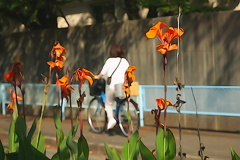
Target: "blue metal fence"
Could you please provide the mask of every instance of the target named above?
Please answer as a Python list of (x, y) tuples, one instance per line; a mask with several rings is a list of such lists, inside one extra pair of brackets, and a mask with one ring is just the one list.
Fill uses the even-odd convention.
[[(181, 92), (181, 99), (188, 102), (181, 107), (181, 113), (186, 114), (196, 114), (196, 106), (197, 108), (198, 114), (210, 115), (231, 116), (240, 116), (240, 86), (186, 86)], [(148, 85), (139, 85), (139, 96), (133, 98), (139, 103), (140, 115), (140, 125), (144, 127), (144, 112), (149, 112), (153, 109), (157, 108), (156, 104), (155, 99), (164, 97), (164, 86)], [(44, 86), (43, 84), (25, 84), (26, 89), (25, 100), (25, 105), (42, 105), (43, 90)], [(6, 114), (5, 106), (9, 103), (10, 97), (9, 93), (8, 88), (11, 88), (11, 85), (6, 83), (1, 84), (1, 92), (0, 94), (2, 106), (2, 114)], [(52, 106), (57, 105), (56, 86), (55, 84), (51, 84), (49, 90), (47, 103), (46, 106)], [(177, 91), (176, 90), (176, 86), (167, 86), (167, 99), (175, 104)], [(72, 106), (77, 107), (76, 101), (79, 96), (78, 94), (77, 85), (73, 85), (75, 92), (72, 93)], [(87, 96), (84, 100), (83, 107), (87, 108), (89, 102), (92, 98), (91, 96)], [(83, 85), (82, 91), (85, 91), (86, 95), (89, 95), (88, 85)], [(64, 99), (62, 112), (65, 113), (65, 107), (68, 107), (68, 103)], [(175, 108), (169, 107), (167, 112), (173, 113), (177, 113)], [(195, 103), (193, 96), (194, 95), (196, 99), (197, 107)]]

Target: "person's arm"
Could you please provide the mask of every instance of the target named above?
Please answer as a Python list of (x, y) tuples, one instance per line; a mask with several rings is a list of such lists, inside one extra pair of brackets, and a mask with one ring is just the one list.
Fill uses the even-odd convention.
[(104, 74), (100, 73), (99, 74), (94, 76), (95, 79), (100, 79), (103, 75)]
[(103, 76), (107, 74), (108, 69), (111, 64), (110, 63), (108, 58), (107, 60), (103, 66), (103, 67), (100, 73), (99, 74), (94, 76), (94, 78), (99, 79)]

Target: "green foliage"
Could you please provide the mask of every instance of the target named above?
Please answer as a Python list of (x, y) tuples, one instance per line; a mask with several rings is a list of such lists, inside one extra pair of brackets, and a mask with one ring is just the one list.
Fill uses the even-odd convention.
[(120, 157), (116, 149), (115, 148), (111, 149), (108, 145), (109, 144), (105, 143), (105, 147), (107, 154), (109, 160), (120, 160)]
[[(130, 140), (125, 143), (122, 150), (122, 159), (125, 160), (136, 160), (138, 159), (139, 151), (139, 135), (138, 131), (135, 131), (133, 135), (131, 135)], [(105, 143), (105, 147), (107, 154), (107, 159), (112, 160), (119, 160), (121, 159), (116, 149), (115, 148), (111, 149), (108, 145), (109, 144)]]
[(232, 160), (240, 160), (240, 158), (231, 146), (230, 148), (231, 152)]
[(129, 110), (126, 111), (126, 116), (128, 120), (129, 124), (133, 121), (132, 120)]
[(142, 159), (155, 160), (156, 160), (156, 159), (151, 151), (145, 146), (141, 140), (139, 142), (139, 146)]
[[(0, 157), (1, 159), (6, 156), (7, 158), (7, 160), (23, 160), (21, 159), (28, 160), (33, 160), (31, 159), (40, 160), (49, 160), (43, 152), (41, 152), (31, 144), (31, 138), (34, 132), (36, 123), (33, 123), (33, 124), (28, 134), (28, 136), (26, 136), (27, 127), (26, 126), (26, 121), (21, 117), (23, 116), (18, 116), (17, 119), (12, 119), (10, 127), (10, 132), (11, 130), (12, 134), (9, 134), (9, 139), (13, 140), (16, 137), (18, 137), (18, 140), (11, 144), (9, 144), (9, 153), (7, 153), (5, 154), (2, 144), (0, 144)], [(39, 148), (44, 148), (44, 152), (45, 152), (45, 144), (43, 143), (39, 143)]]
[(164, 129), (160, 129), (157, 135), (156, 142), (156, 148), (157, 156), (159, 160), (171, 160), (175, 159), (176, 153), (176, 144), (174, 136), (170, 129), (167, 128), (166, 131), (166, 138), (164, 135)]
[(27, 136), (27, 137), (30, 142), (36, 129), (36, 120), (34, 120), (31, 127)]
[[(210, 4), (208, 0), (193, 0), (195, 1), (184, 0), (178, 1), (180, 0), (170, 0), (172, 1), (166, 0), (140, 0), (138, 3), (139, 6), (146, 7), (153, 10), (157, 13), (157, 12), (160, 13), (160, 16), (168, 16), (177, 15), (179, 12), (179, 7), (181, 7), (182, 11), (182, 13), (203, 12), (216, 11), (220, 11), (225, 10), (234, 9), (238, 4), (236, 0), (225, 0), (220, 2), (222, 3), (218, 3), (218, 6), (214, 6), (214, 7)], [(228, 7), (231, 6), (233, 7)]]
[(137, 160), (139, 153), (139, 142), (138, 144), (139, 139), (139, 135), (138, 131), (135, 131), (133, 135), (130, 137), (130, 141), (129, 142), (127, 141), (124, 145), (122, 151), (122, 156), (123, 160)]
[(89, 149), (87, 141), (83, 135), (80, 137), (79, 136), (78, 143), (78, 156), (77, 160), (88, 160), (89, 154)]
[(0, 139), (0, 158), (1, 160), (5, 160), (5, 155), (4, 148)]
[(54, 112), (54, 122), (56, 130), (56, 138), (57, 144), (59, 147), (64, 138), (64, 134), (62, 130), (62, 125), (61, 120), (59, 115)]
[[(164, 137), (164, 130), (160, 129), (157, 135), (156, 140), (156, 151), (152, 152), (145, 146), (139, 137), (139, 135), (138, 131), (134, 131), (136, 132), (130, 137), (130, 140), (125, 143), (122, 150), (122, 159), (125, 160), (137, 160), (140, 152), (140, 154), (142, 159), (154, 160), (158, 159), (159, 160), (171, 160), (175, 159), (176, 153), (176, 144), (174, 136), (170, 129), (167, 129), (166, 133), (166, 137)], [(105, 142), (105, 147), (107, 154), (107, 159), (111, 160), (115, 160), (116, 159), (120, 160), (120, 157), (118, 153), (115, 148), (111, 149)]]
[(69, 131), (68, 135), (64, 137), (64, 134), (62, 130), (62, 125), (61, 120), (59, 115), (54, 112), (54, 121), (56, 129), (56, 139), (58, 147), (58, 152), (51, 158), (54, 159), (61, 160), (70, 159), (70, 154), (68, 148), (66, 144), (69, 134), (71, 134)]
[(18, 114), (17, 116), (17, 112), (16, 108), (13, 112), (12, 120), (10, 124), (9, 131), (9, 136), (8, 140), (9, 146), (9, 150), (10, 154), (12, 152), (16, 152), (18, 147), (18, 138), (15, 132), (15, 125)]
[(36, 136), (32, 141), (32, 144), (36, 149), (42, 153), (45, 153), (46, 149), (45, 146), (45, 139), (42, 133), (40, 132), (38, 139)]
[(52, 28), (56, 28), (57, 26), (56, 22), (58, 16), (63, 16), (60, 7), (62, 5), (70, 2), (72, 0), (50, 0), (52, 1), (46, 0), (37, 1), (29, 0), (20, 0), (22, 1), (16, 0), (1, 0), (0, 3), (0, 26), (8, 24), (9, 20), (12, 20), (17, 21), (23, 24), (24, 24), (27, 29), (43, 29), (48, 27)]
[(69, 133), (67, 137), (67, 141), (66, 143), (71, 153), (71, 156), (73, 160), (88, 160), (89, 154), (89, 149), (87, 141), (83, 135), (80, 136), (77, 143), (76, 141), (75, 143), (74, 138), (75, 137), (78, 127), (78, 125), (77, 120), (72, 131), (70, 132)]

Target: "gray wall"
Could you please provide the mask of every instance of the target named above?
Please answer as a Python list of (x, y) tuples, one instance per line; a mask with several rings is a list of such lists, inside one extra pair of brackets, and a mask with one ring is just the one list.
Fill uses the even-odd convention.
[[(114, 43), (118, 43), (123, 46), (130, 64), (137, 66), (136, 76), (141, 85), (163, 85), (162, 60), (162, 55), (156, 52), (155, 46), (159, 43), (157, 39), (146, 40), (145, 34), (151, 26), (160, 21), (164, 22), (174, 27), (177, 27), (176, 17), (172, 17), (162, 17), (151, 19), (104, 25), (97, 25), (54, 30), (41, 30), (32, 32), (18, 33), (0, 37), (0, 71), (1, 82), (4, 82), (3, 75), (11, 69), (11, 64), (17, 55), (21, 55), (24, 68), (25, 83), (41, 83), (41, 73), (47, 75), (48, 67), (46, 63), (49, 59), (49, 52), (55, 40), (57, 40), (68, 50), (65, 66), (70, 66), (73, 71), (79, 68), (83, 67), (92, 71), (98, 73), (108, 55), (109, 46)], [(240, 12), (227, 12), (200, 14), (182, 15), (180, 25), (185, 31), (181, 41), (179, 62), (180, 66), (180, 80), (187, 85), (240, 85), (240, 44)], [(167, 67), (168, 73), (168, 85), (172, 85), (176, 74), (176, 52), (174, 51), (169, 54), (169, 63)]]

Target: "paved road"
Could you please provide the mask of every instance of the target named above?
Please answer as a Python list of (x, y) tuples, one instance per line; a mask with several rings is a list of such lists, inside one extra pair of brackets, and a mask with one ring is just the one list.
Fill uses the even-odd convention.
[[(239, 155), (240, 153), (240, 134), (238, 133), (208, 132), (210, 131), (200, 131), (201, 139), (202, 142), (206, 148), (204, 154), (209, 157), (210, 160), (230, 160), (231, 158), (230, 149), (231, 145)], [(105, 160), (106, 154), (104, 147), (104, 142), (107, 142), (110, 147), (114, 147), (120, 152), (124, 144), (128, 139), (122, 135), (117, 126), (114, 129), (114, 134), (110, 135), (106, 132), (99, 134), (92, 133), (89, 129), (87, 122), (84, 122), (84, 135), (88, 142), (90, 150), (90, 160)], [(194, 160), (201, 159), (197, 155), (199, 148), (199, 140), (196, 130), (188, 130), (184, 129), (182, 132), (182, 149), (187, 155), (187, 160)], [(43, 121), (42, 132), (46, 139), (47, 154), (50, 158), (56, 151), (56, 147), (55, 136), (56, 132), (53, 120), (52, 118), (44, 118)], [(144, 144), (151, 150), (155, 148), (155, 128), (150, 126), (145, 127), (140, 127), (139, 132), (140, 136)], [(0, 138), (3, 144), (7, 145), (7, 137), (9, 125), (11, 120), (11, 116), (6, 116), (0, 115)], [(63, 130), (65, 134), (70, 130), (70, 120), (63, 120)], [(178, 129), (172, 128), (172, 131), (176, 139), (177, 145), (177, 150), (179, 147), (179, 136)], [(27, 117), (27, 125), (29, 129), (34, 118), (35, 117)]]

